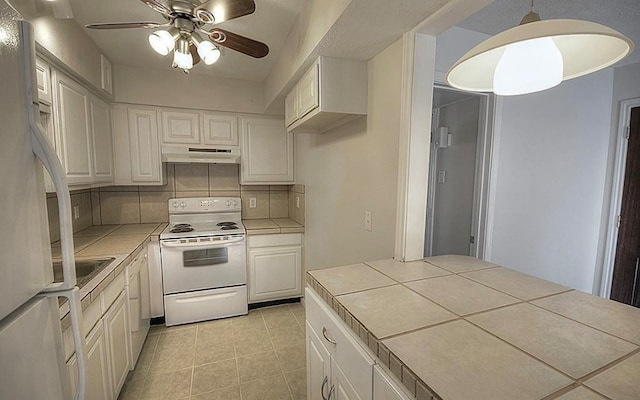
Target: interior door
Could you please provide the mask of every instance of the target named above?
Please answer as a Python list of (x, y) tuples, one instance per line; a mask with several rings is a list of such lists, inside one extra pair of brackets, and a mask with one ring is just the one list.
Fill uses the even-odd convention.
[(640, 107), (632, 109), (628, 143), (621, 211), (611, 293), (610, 299), (640, 307), (640, 183)]

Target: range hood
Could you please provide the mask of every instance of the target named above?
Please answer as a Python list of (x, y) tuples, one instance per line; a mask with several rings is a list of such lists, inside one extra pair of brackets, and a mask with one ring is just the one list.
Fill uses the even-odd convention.
[(205, 147), (169, 146), (162, 146), (162, 162), (183, 163), (207, 163), (238, 164), (240, 161), (240, 149), (231, 147), (219, 147), (217, 148)]

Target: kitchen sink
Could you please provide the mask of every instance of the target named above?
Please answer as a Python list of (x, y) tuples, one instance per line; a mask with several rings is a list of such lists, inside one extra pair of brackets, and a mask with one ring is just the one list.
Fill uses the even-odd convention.
[[(76, 272), (76, 276), (78, 280), (85, 278), (89, 276), (93, 273), (102, 269), (102, 267), (107, 265), (112, 262), (116, 258), (102, 258), (98, 259), (76, 259), (75, 264)], [(59, 282), (63, 280), (62, 265), (62, 261), (53, 261), (54, 281)]]

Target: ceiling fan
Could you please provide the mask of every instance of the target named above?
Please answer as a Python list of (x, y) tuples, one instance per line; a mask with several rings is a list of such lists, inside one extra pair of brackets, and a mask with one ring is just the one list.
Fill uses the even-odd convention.
[(196, 5), (191, 0), (170, 0), (163, 2), (156, 0), (139, 0), (162, 15), (166, 21), (165, 23), (147, 22), (99, 23), (84, 25), (92, 29), (155, 28), (166, 28), (157, 30), (149, 35), (149, 43), (154, 50), (164, 56), (174, 50), (173, 67), (182, 69), (186, 73), (201, 60), (208, 65), (215, 63), (219, 58), (221, 53), (217, 46), (231, 49), (255, 58), (265, 57), (269, 52), (268, 46), (261, 42), (219, 28), (205, 29), (206, 25), (213, 25), (254, 13), (256, 8), (253, 0), (209, 0)]

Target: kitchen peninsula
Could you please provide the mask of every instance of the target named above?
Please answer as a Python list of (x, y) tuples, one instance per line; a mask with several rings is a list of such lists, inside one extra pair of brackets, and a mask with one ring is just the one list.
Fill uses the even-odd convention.
[[(322, 377), (316, 378), (315, 355), (308, 358), (310, 392), (331, 390), (354, 389), (359, 398), (388, 399), (540, 399), (638, 399), (640, 395), (640, 309), (597, 297), (490, 263), (464, 256), (439, 256), (408, 263), (387, 260), (309, 271), (307, 275), (307, 349), (324, 349), (332, 364), (325, 384)], [(363, 360), (370, 356), (368, 373), (349, 373), (350, 365), (358, 356), (341, 359), (340, 352), (345, 352), (337, 324), (346, 329), (360, 346)], [(391, 372), (407, 396), (388, 397), (377, 390), (376, 373), (380, 369)]]

